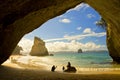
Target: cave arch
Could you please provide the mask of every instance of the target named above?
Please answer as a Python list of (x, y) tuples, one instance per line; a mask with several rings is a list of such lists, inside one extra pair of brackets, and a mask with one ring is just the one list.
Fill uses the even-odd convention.
[[(107, 31), (107, 45), (110, 55), (113, 59), (115, 61), (119, 63), (120, 63), (120, 50), (119, 52), (120, 44), (120, 38), (119, 40), (120, 35), (119, 30), (120, 30), (119, 26), (120, 20), (120, 1), (118, 0), (110, 0), (109, 2), (106, 0), (41, 0), (43, 1), (37, 0), (28, 0), (30, 1), (24, 0), (15, 1), (13, 0), (1, 0), (0, 3), (0, 38), (0, 64), (1, 64), (8, 59), (12, 52), (15, 47), (21, 38), (26, 34), (37, 28), (45, 22), (50, 19), (63, 13), (67, 10), (73, 7), (74, 7), (82, 2), (85, 2), (91, 6), (97, 11), (101, 14), (101, 16), (105, 19), (108, 24)], [(69, 5), (66, 5), (67, 4)]]

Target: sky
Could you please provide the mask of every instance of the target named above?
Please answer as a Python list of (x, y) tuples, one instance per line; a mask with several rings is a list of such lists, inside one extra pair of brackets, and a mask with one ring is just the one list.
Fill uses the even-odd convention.
[(23, 52), (30, 52), (31, 48), (33, 44), (34, 38), (36, 36), (40, 38), (46, 42), (46, 46), (49, 52), (69, 51), (77, 51), (80, 47), (83, 51), (100, 50), (107, 50), (106, 45), (106, 31), (102, 28), (95, 25), (96, 21), (100, 20), (101, 17), (98, 12), (97, 12), (91, 7), (88, 4), (82, 3), (71, 9), (65, 12), (65, 13), (54, 18), (49, 20), (42, 25), (37, 29), (30, 33), (24, 36), (18, 44), (20, 46), (23, 48)]

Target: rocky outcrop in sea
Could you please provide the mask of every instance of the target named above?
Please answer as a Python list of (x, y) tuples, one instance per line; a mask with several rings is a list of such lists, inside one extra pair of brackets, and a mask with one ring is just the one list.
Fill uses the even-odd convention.
[(13, 52), (12, 51), (12, 55), (20, 55), (21, 53), (19, 52), (23, 50), (21, 46), (17, 45)]
[(47, 48), (45, 46), (45, 42), (41, 39), (37, 37), (34, 37), (34, 43), (31, 50), (30, 55), (33, 56), (45, 56), (49, 55)]
[(83, 52), (82, 49), (78, 49), (78, 53), (82, 53)]

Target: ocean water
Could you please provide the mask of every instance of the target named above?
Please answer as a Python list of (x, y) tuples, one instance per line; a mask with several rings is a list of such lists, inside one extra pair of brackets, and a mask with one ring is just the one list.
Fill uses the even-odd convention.
[(100, 71), (103, 70), (120, 70), (120, 65), (118, 64), (113, 64), (112, 62), (112, 58), (110, 57), (108, 52), (106, 51), (102, 51), (98, 52), (85, 52), (81, 53), (71, 52), (60, 52), (52, 53), (55, 55), (53, 56), (38, 57), (32, 56), (23, 56), (19, 58), (18, 57), (18, 62), (24, 63), (25, 64), (34, 65), (39, 67), (40, 65), (47, 66), (49, 70), (51, 69), (52, 65), (58, 66), (57, 67), (57, 71), (62, 71), (62, 68), (63, 66), (66, 67), (68, 62), (70, 62), (72, 66), (76, 67), (78, 71), (82, 71), (83, 69), (83, 71), (87, 70), (88, 71), (93, 70), (91, 71), (96, 70)]
[(85, 52), (81, 53), (69, 52), (62, 52), (54, 53), (54, 56), (48, 56), (47, 59), (48, 57), (50, 61), (51, 59), (51, 63), (48, 63), (52, 65), (52, 64), (55, 65), (62, 66), (66, 66), (68, 62), (71, 62), (71, 65), (74, 66), (84, 68), (120, 68), (120, 65), (116, 64), (113, 64), (112, 61), (113, 61), (111, 57), (110, 57), (108, 52), (106, 51), (100, 51), (98, 52)]

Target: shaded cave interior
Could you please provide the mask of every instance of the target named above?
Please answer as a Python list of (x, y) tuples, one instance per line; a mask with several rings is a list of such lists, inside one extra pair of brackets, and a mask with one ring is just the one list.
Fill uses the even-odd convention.
[[(45, 22), (50, 19), (54, 17), (64, 13), (67, 10), (83, 2), (83, 0), (76, 1), (72, 0), (67, 1), (61, 0), (63, 1), (56, 1), (58, 0), (52, 1), (47, 0), (41, 1), (38, 0), (34, 1), (30, 0), (29, 2), (25, 1), (19, 0), (21, 1), (11, 1), (13, 2), (6, 1), (2, 1), (0, 2), (1, 6), (0, 7), (1, 11), (0, 20), (0, 37), (1, 35), (0, 42), (0, 64), (1, 64), (8, 59), (15, 47), (22, 37), (26, 34), (37, 28)], [(91, 6), (96, 10), (98, 11), (108, 24), (107, 33), (107, 45), (110, 55), (113, 59), (113, 61), (120, 62), (120, 54), (119, 50), (116, 50), (120, 47), (119, 43), (120, 41), (119, 36), (119, 21), (120, 13), (119, 5), (120, 7), (119, 1), (115, 1), (115, 0), (107, 2), (108, 1), (101, 1), (97, 0), (95, 4), (94, 1), (85, 0), (85, 2)], [(72, 3), (69, 5), (65, 5), (69, 3)], [(116, 13), (116, 15), (112, 15), (115, 13)], [(114, 17), (117, 15), (118, 15), (118, 17)], [(103, 5), (100, 7), (98, 6)], [(43, 14), (48, 13), (45, 15)], [(45, 2), (48, 1), (48, 3)], [(41, 5), (44, 4), (46, 5)], [(32, 3), (32, 7), (31, 5)], [(17, 4), (17, 8), (16, 6)], [(4, 6), (4, 10), (3, 8)], [(24, 4), (21, 4), (22, 3)], [(34, 3), (36, 4), (33, 4)], [(113, 26), (115, 27), (112, 27)], [(111, 31), (112, 30), (114, 31)]]

